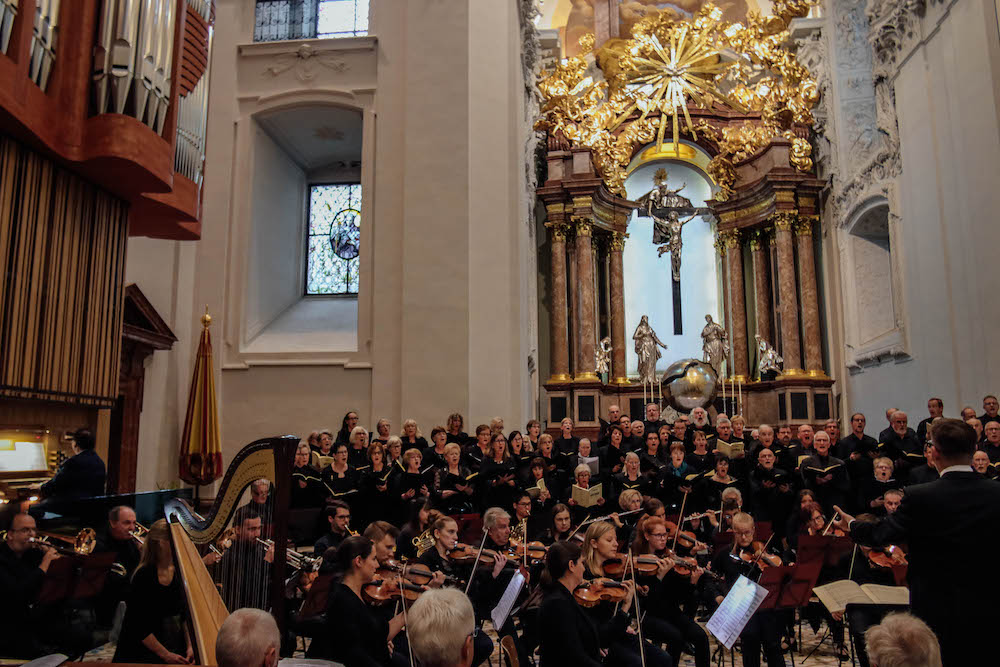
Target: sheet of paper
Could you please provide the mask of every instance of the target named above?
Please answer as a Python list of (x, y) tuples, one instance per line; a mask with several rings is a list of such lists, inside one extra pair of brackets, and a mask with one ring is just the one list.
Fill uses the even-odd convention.
[(832, 613), (843, 612), (848, 604), (871, 604), (872, 600), (868, 596), (856, 582), (849, 580), (840, 580), (827, 584), (814, 587), (813, 591), (827, 609)]
[(505, 623), (525, 583), (525, 578), (521, 572), (517, 570), (512, 577), (503, 595), (497, 605), (491, 612), (491, 620), (498, 634)]
[(908, 588), (904, 586), (889, 586), (874, 584), (866, 584), (859, 587), (871, 600), (877, 604), (891, 604), (908, 605), (910, 602), (910, 593)]
[(740, 576), (709, 621), (706, 627), (719, 642), (731, 649), (745, 626), (767, 596), (767, 590), (744, 576)]

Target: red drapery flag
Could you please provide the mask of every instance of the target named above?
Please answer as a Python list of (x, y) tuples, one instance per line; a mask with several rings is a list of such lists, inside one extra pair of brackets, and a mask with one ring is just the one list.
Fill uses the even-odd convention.
[(212, 320), (206, 309), (206, 313), (201, 319), (203, 327), (197, 352), (189, 396), (180, 450), (179, 475), (184, 482), (195, 485), (208, 485), (222, 475), (222, 458), (214, 380), (212, 349), (209, 328)]

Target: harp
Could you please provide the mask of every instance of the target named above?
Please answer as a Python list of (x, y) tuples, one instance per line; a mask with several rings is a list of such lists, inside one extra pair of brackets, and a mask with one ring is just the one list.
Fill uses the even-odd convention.
[[(230, 464), (222, 481), (210, 512), (203, 517), (183, 501), (176, 499), (166, 502), (164, 512), (170, 527), (178, 568), (186, 596), (197, 663), (215, 665), (215, 643), (219, 628), (234, 606), (231, 587), (247, 585), (247, 578), (264, 589), (250, 591), (252, 603), (244, 606), (256, 606), (272, 613), (280, 629), (284, 630), (287, 519), (290, 500), (290, 483), (298, 437), (287, 435), (258, 440), (244, 447)], [(239, 549), (224, 553), (220, 560), (233, 575), (220, 580), (217, 572), (210, 573), (202, 554), (226, 532), (248, 489), (258, 480), (268, 480), (270, 484), (268, 514), (260, 516), (269, 526), (274, 545), (274, 560), (268, 567), (261, 566), (266, 548), (256, 540), (250, 539)], [(261, 575), (256, 577), (244, 577), (243, 573)]]

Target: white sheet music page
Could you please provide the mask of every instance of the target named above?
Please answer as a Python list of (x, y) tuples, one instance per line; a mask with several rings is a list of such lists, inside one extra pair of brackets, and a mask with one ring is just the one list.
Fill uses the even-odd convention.
[(737, 580), (728, 594), (710, 619), (706, 627), (719, 642), (731, 649), (745, 626), (767, 596), (767, 589), (741, 575)]
[(491, 612), (491, 619), (495, 629), (499, 634), (500, 629), (505, 623), (525, 583), (525, 578), (520, 570), (513, 575), (500, 600), (496, 607)]

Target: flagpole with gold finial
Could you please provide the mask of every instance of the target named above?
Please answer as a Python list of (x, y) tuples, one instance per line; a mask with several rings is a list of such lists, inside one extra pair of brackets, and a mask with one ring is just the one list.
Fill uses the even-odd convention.
[(202, 330), (196, 355), (180, 449), (179, 472), (182, 480), (197, 487), (210, 484), (222, 475), (222, 456), (214, 378), (214, 368), (210, 332), (212, 320), (206, 304), (205, 314), (201, 318)]

